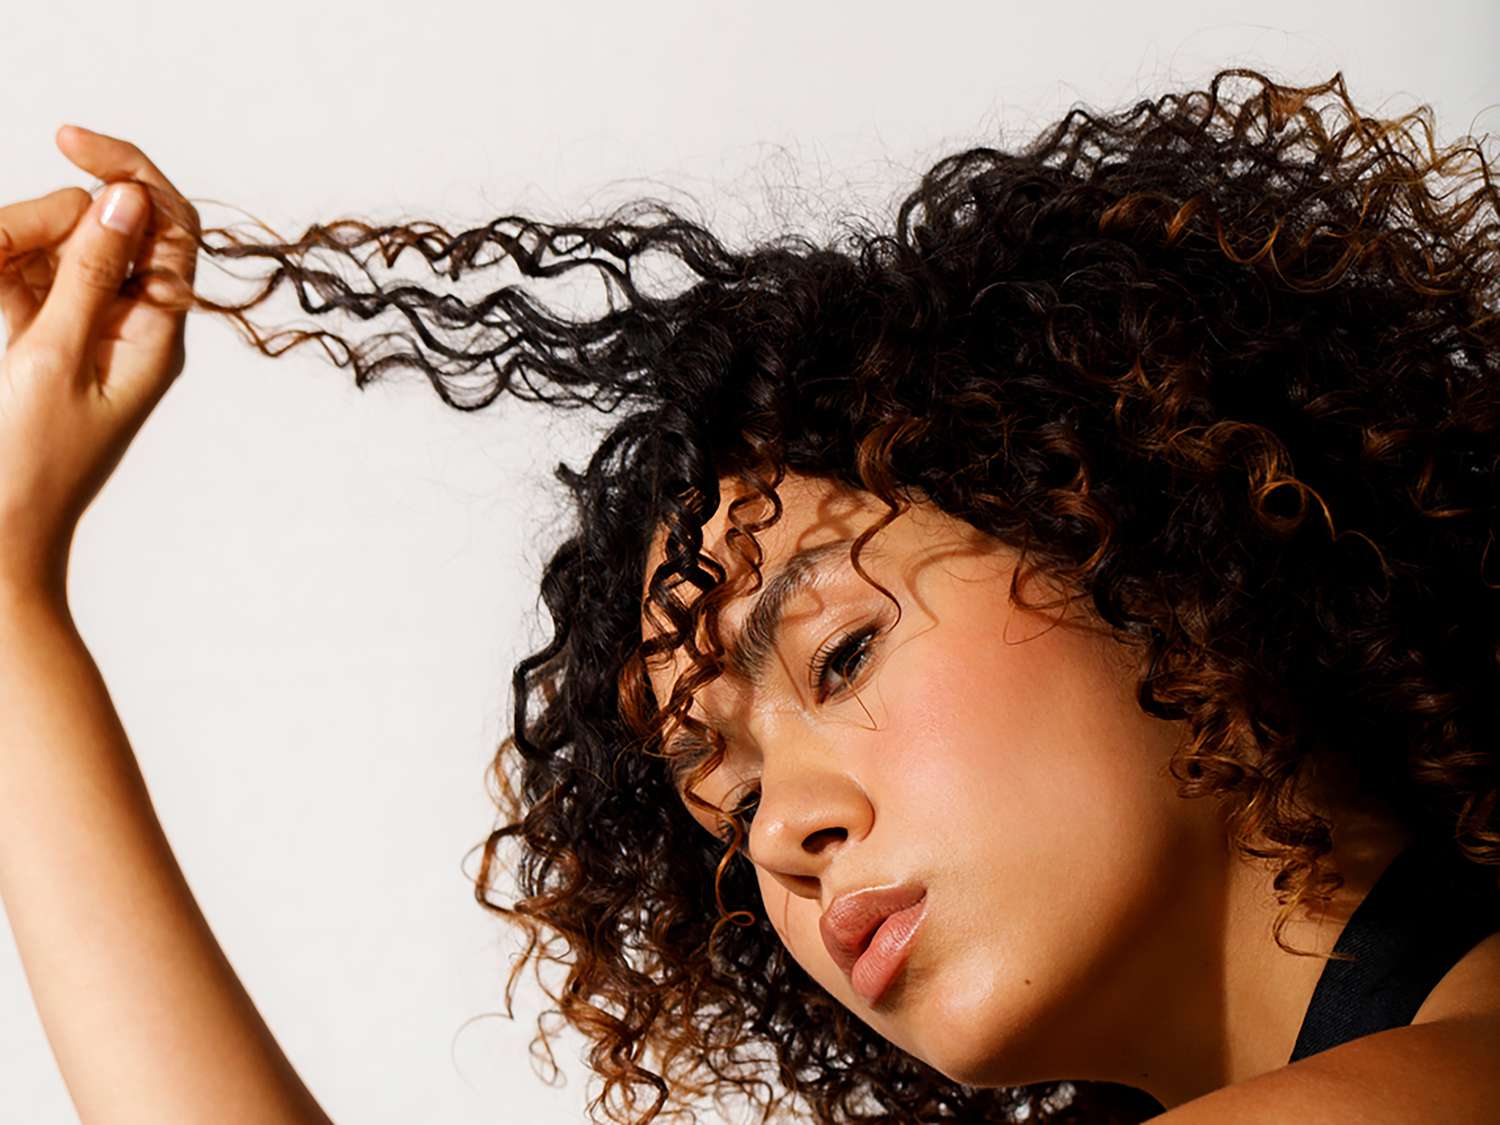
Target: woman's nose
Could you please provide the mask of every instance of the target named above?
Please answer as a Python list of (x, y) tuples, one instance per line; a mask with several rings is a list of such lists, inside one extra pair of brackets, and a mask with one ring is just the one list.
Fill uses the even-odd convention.
[[(767, 871), (797, 882), (788, 884), (796, 893), (818, 894), (816, 882), (840, 850), (868, 834), (874, 811), (864, 790), (851, 776), (824, 768), (805, 768), (761, 777), (761, 792), (749, 833), (750, 859)], [(810, 889), (805, 880), (814, 881)]]

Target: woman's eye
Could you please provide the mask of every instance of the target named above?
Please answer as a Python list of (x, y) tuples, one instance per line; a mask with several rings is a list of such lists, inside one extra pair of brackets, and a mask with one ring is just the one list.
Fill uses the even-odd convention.
[[(739, 822), (742, 826), (742, 831), (748, 836), (750, 822), (753, 820), (755, 809), (759, 802), (760, 790), (758, 783), (751, 783), (737, 798), (731, 810), (726, 815), (731, 822)], [(733, 827), (724, 827), (718, 833), (720, 839), (727, 843), (733, 839)]]
[(848, 688), (868, 661), (874, 640), (879, 630), (874, 626), (866, 626), (853, 631), (837, 636), (814, 655), (811, 671), (815, 694), (819, 701)]

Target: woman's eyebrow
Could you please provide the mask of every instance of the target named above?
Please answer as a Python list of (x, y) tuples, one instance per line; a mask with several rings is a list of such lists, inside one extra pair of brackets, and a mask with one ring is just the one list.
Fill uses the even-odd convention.
[[(770, 653), (774, 651), (787, 604), (794, 594), (807, 587), (835, 556), (847, 558), (853, 538), (843, 538), (807, 548), (793, 554), (765, 580), (751, 609), (732, 636), (726, 651), (726, 661), (733, 672), (756, 688), (760, 688)], [(860, 554), (870, 553), (875, 548), (867, 546)]]

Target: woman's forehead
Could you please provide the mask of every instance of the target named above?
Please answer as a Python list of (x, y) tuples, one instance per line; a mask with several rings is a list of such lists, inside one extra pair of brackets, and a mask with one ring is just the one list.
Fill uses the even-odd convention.
[[(871, 494), (821, 479), (789, 474), (776, 491), (783, 509), (776, 524), (755, 534), (760, 548), (760, 568), (764, 571), (792, 553), (826, 542), (851, 538), (859, 534), (886, 510), (884, 504)], [(718, 508), (704, 526), (702, 554), (725, 568), (728, 580), (736, 581), (750, 570), (739, 552), (728, 547), (730, 504), (754, 493), (742, 484), (721, 482), (721, 500)], [(658, 527), (652, 536), (643, 577), (642, 595), (643, 611), (650, 580), (665, 558), (666, 527)], [(770, 515), (770, 502), (757, 497), (739, 511), (739, 522), (757, 522)]]

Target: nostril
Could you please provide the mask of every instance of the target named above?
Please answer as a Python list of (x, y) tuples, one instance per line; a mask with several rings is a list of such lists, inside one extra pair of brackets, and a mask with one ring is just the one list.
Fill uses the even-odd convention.
[(810, 834), (804, 839), (803, 844), (805, 849), (815, 854), (821, 851), (830, 843), (841, 841), (847, 838), (847, 831), (842, 828), (828, 828), (818, 830)]

